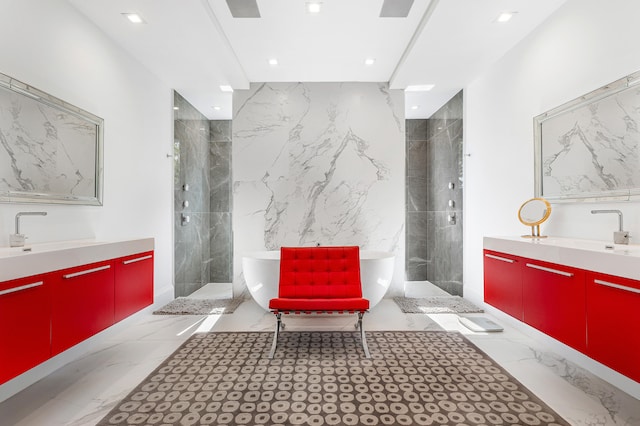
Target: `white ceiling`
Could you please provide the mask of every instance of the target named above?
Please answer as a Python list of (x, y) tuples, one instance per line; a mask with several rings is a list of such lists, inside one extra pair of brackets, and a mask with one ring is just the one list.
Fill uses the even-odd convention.
[[(322, 0), (321, 14), (313, 15), (306, 13), (304, 0), (257, 0), (261, 18), (233, 18), (225, 0), (67, 0), (119, 45), (178, 92), (210, 119), (231, 119), (231, 94), (221, 92), (219, 85), (230, 85), (236, 90), (247, 89), (250, 82), (389, 82), (392, 89), (404, 89), (408, 85), (435, 84), (430, 92), (406, 93), (406, 118), (427, 118), (456, 93), (480, 75), (559, 7), (566, 0), (415, 0), (407, 18), (379, 18), (383, 0)], [(137, 11), (147, 23), (132, 25), (121, 14)], [(509, 23), (497, 23), (496, 18), (503, 11), (517, 12)], [(375, 64), (368, 66), (364, 64), (365, 58), (375, 58)], [(279, 64), (275, 67), (268, 64), (270, 58), (277, 58)]]

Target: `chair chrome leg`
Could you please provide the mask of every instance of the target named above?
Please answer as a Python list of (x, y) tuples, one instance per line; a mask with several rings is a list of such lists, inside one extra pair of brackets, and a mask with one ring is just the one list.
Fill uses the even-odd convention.
[(281, 324), (281, 318), (282, 314), (277, 312), (276, 317), (277, 321), (276, 322), (276, 327), (274, 332), (274, 336), (272, 344), (268, 358), (271, 359), (274, 357), (280, 330)]
[(357, 326), (360, 330), (362, 345), (365, 355), (366, 358), (371, 358), (371, 357), (366, 340), (366, 337), (364, 329), (362, 324), (362, 320), (364, 313), (365, 312), (361, 312), (359, 313), (358, 314), (358, 326)]

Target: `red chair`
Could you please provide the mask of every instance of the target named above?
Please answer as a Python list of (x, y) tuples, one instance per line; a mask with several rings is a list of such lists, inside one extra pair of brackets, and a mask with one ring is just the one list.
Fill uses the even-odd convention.
[(279, 290), (278, 297), (270, 300), (269, 307), (276, 316), (277, 322), (269, 358), (274, 356), (280, 331), (285, 326), (282, 322), (282, 314), (299, 313), (347, 313), (359, 315), (355, 328), (360, 330), (362, 345), (366, 358), (370, 357), (362, 322), (362, 317), (369, 307), (369, 300), (363, 298), (360, 271), (359, 246), (346, 246), (344, 247), (281, 247)]

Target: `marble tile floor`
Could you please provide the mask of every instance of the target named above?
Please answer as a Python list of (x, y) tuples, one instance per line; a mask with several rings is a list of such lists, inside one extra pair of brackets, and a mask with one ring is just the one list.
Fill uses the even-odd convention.
[[(193, 333), (212, 331), (272, 331), (275, 319), (251, 300), (246, 300), (233, 314), (204, 316), (155, 316), (150, 313), (139, 313), (126, 327), (106, 337), (88, 354), (62, 368), (0, 404), (0, 424), (25, 426), (94, 425), (122, 398)], [(464, 334), (478, 346), (573, 425), (640, 425), (640, 401), (628, 395), (589, 373), (569, 364), (558, 356), (546, 351), (537, 342), (505, 324), (505, 331), (500, 333), (474, 333), (462, 326), (456, 314), (403, 314), (391, 299), (384, 299), (364, 317), (366, 330), (455, 330)], [(346, 316), (289, 319), (287, 323), (288, 330), (314, 329), (321, 330), (353, 329), (353, 318)], [(414, 297), (432, 295), (439, 292), (417, 285), (411, 292)], [(499, 322), (488, 314), (481, 314)]]

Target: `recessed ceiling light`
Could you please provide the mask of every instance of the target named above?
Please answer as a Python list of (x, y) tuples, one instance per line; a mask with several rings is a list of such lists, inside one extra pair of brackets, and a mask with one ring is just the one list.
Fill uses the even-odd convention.
[(318, 2), (314, 1), (312, 2), (306, 2), (306, 9), (308, 13), (315, 14), (319, 13), (321, 9), (322, 2)]
[(415, 110), (419, 109), (419, 106), (418, 105), (415, 105), (411, 106), (412, 111), (413, 110)]
[(274, 58), (268, 60), (269, 65), (274, 66), (278, 65), (278, 60)]
[(223, 92), (233, 92), (233, 88), (229, 85), (220, 85), (220, 90)]
[(123, 16), (127, 18), (130, 22), (135, 24), (139, 24), (146, 23), (138, 13), (122, 13)]
[(423, 84), (419, 85), (410, 85), (405, 88), (405, 91), (410, 92), (420, 92), (429, 91), (433, 89), (435, 85), (433, 84)]
[(497, 18), (496, 21), (502, 23), (507, 22), (512, 19), (514, 15), (517, 12), (501, 12)]
[(219, 106), (213, 106), (213, 109), (217, 111), (220, 111), (221, 109), (221, 107)]
[(174, 106), (173, 109), (174, 110), (179, 110), (179, 107), (178, 106)]
[(369, 66), (374, 64), (375, 63), (375, 59), (371, 58), (367, 58), (366, 60), (365, 58), (365, 65)]

